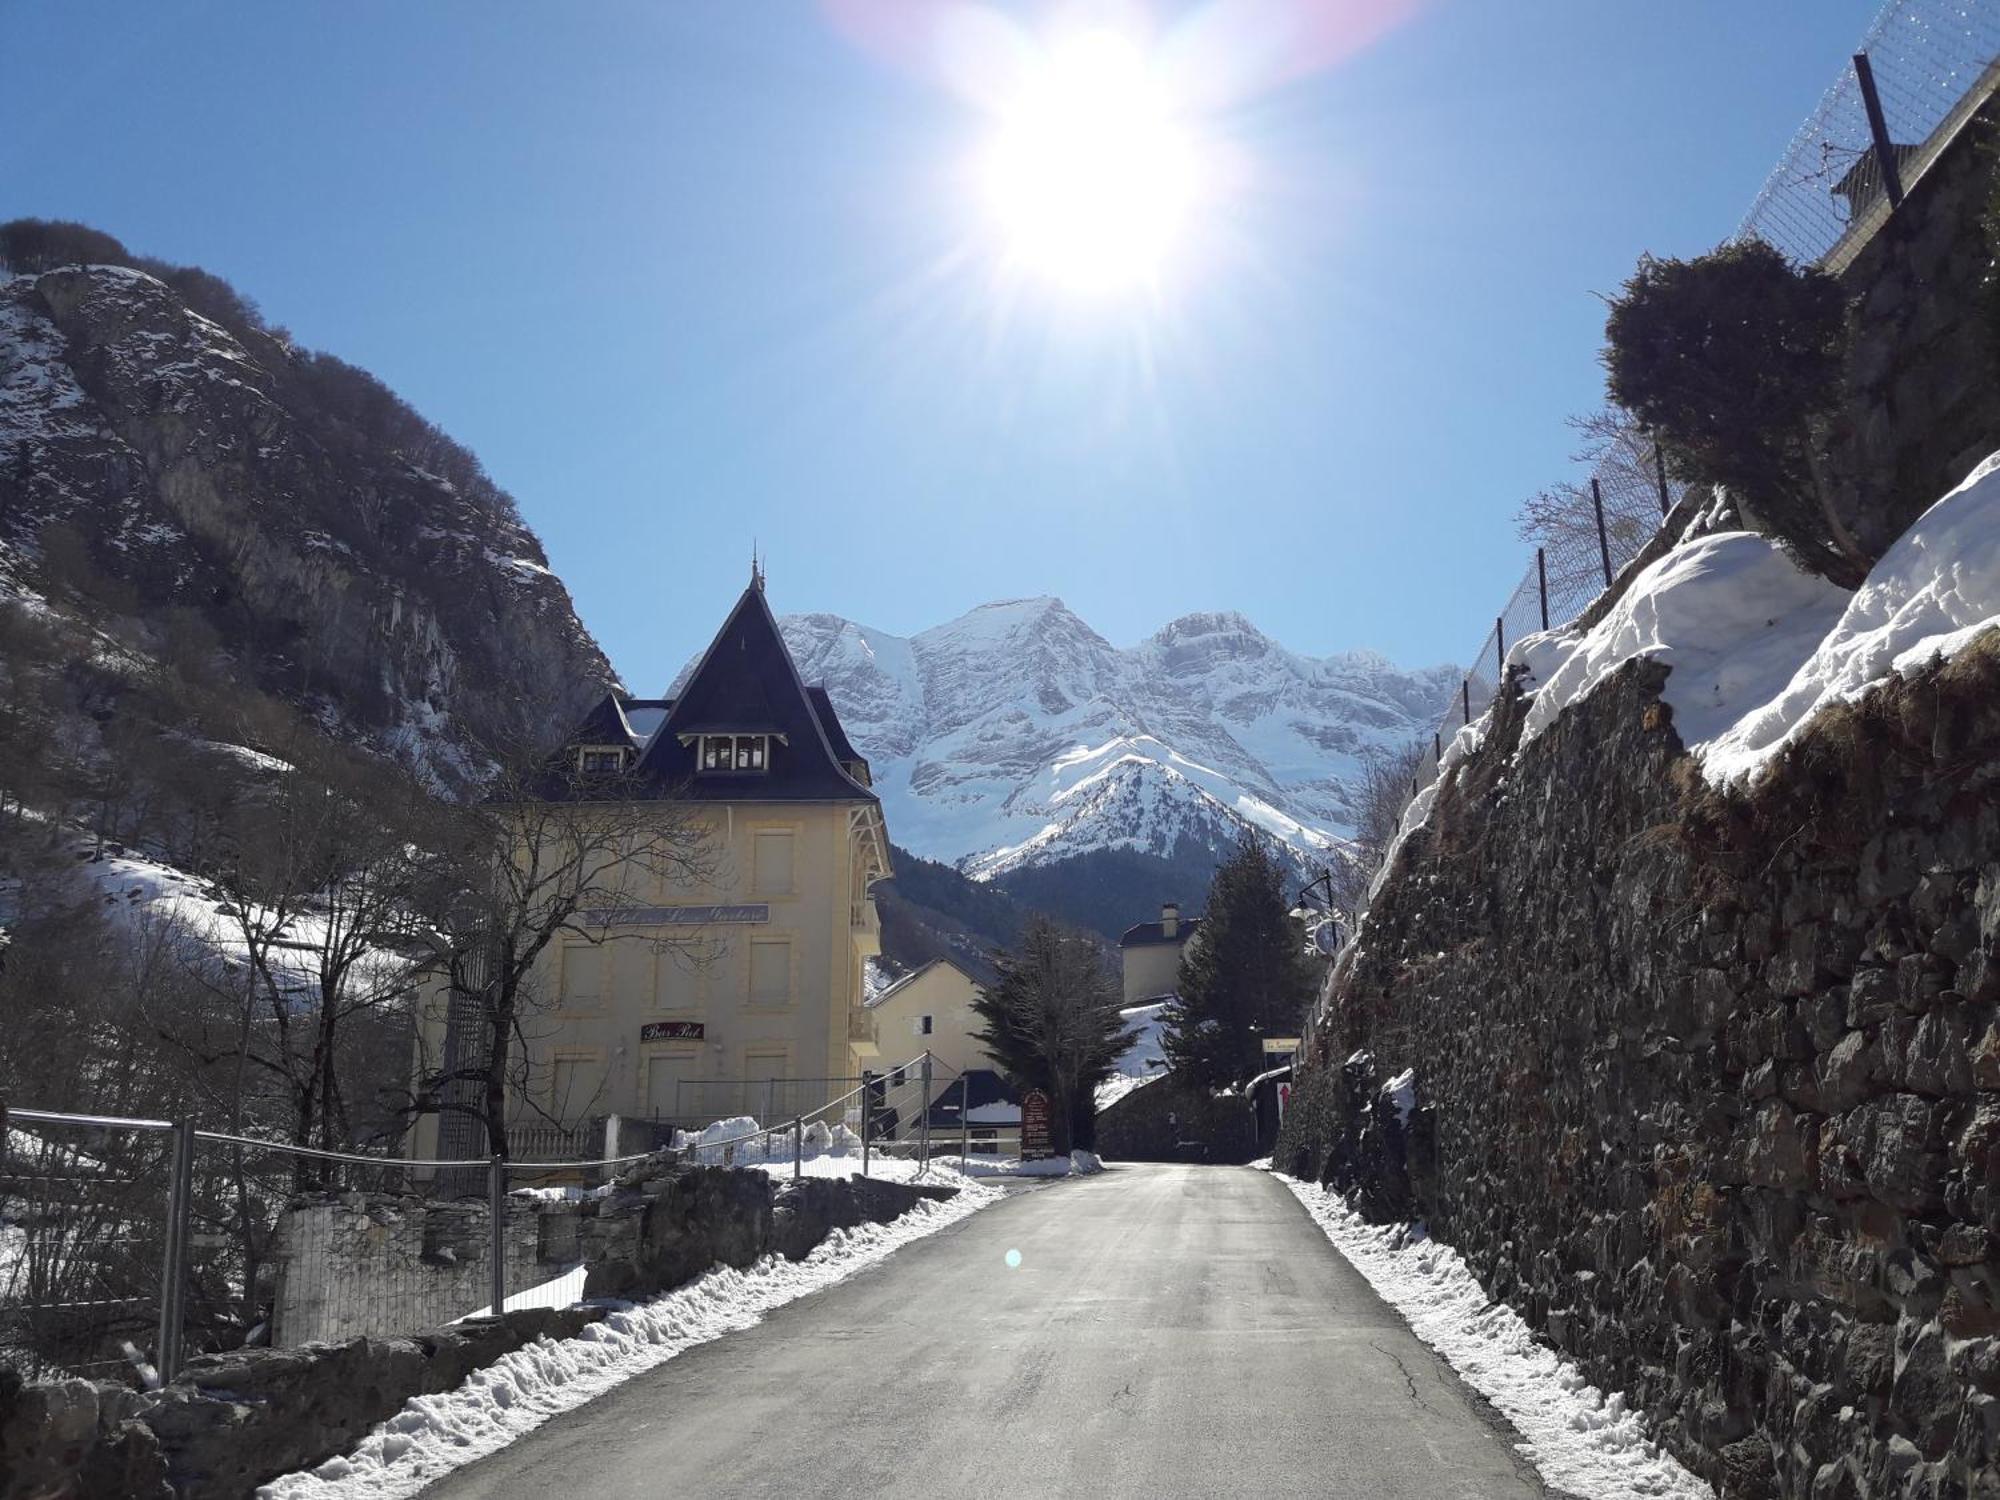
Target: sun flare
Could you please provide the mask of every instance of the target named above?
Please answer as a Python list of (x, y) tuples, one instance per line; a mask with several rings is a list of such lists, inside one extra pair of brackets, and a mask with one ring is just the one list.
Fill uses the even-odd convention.
[(1185, 233), (1201, 193), (1200, 153), (1140, 47), (1118, 33), (1098, 31), (1073, 38), (1051, 50), (1002, 113), (982, 166), (986, 202), (1005, 238), (1008, 260), (1072, 292), (1105, 293), (1154, 284), (1166, 268)]

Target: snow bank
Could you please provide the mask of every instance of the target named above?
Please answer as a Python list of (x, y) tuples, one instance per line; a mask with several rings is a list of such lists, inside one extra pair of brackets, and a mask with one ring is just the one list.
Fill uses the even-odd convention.
[(1636, 658), (1655, 658), (1673, 668), (1663, 690), (1682, 741), (1695, 754), (1732, 729), (1741, 718), (1775, 698), (1840, 617), (1850, 595), (1835, 585), (1803, 571), (1775, 544), (1749, 532), (1729, 532), (1698, 539), (1663, 556), (1641, 573), (1600, 623), (1587, 633), (1559, 638), (1531, 637), (1516, 649), (1535, 677), (1521, 741), (1525, 746), (1552, 724), (1564, 709), (1588, 696), (1624, 664)]
[(1688, 541), (1646, 568), (1602, 621), (1587, 633), (1570, 629), (1526, 637), (1508, 655), (1533, 695), (1521, 738), (1524, 745), (1631, 659), (1650, 656), (1673, 667), (1663, 691), (1679, 735), (1711, 781), (1738, 785), (1762, 770), (1823, 708), (1854, 700), (1884, 681), (1955, 653), (1984, 631), (2000, 625), (2000, 454), (1994, 454), (1930, 509), (1893, 545), (1853, 595), (1799, 569), (1779, 547), (1748, 532), (1728, 532)]
[(1511, 1309), (1491, 1302), (1461, 1257), (1449, 1247), (1427, 1239), (1419, 1225), (1406, 1230), (1369, 1225), (1336, 1194), (1274, 1172), (1285, 1183), (1344, 1258), (1471, 1387), (1491, 1402), (1524, 1437), (1523, 1450), (1551, 1488), (1589, 1500), (1654, 1500), (1714, 1500), (1713, 1490), (1648, 1439), (1640, 1416), (1617, 1392), (1605, 1396), (1570, 1363), (1536, 1341), (1527, 1325)]
[(691, 1348), (756, 1324), (765, 1313), (878, 1263), (900, 1247), (959, 1221), (1000, 1197), (992, 1188), (965, 1182), (958, 1196), (946, 1204), (924, 1200), (890, 1224), (835, 1231), (799, 1264), (769, 1256), (744, 1272), (722, 1267), (654, 1301), (620, 1310), (568, 1340), (541, 1339), (476, 1372), (452, 1392), (411, 1399), (397, 1415), (377, 1427), (353, 1453), (272, 1481), (256, 1490), (259, 1500), (404, 1500), (449, 1471), (498, 1450), (544, 1422)]
[[(793, 1164), (795, 1149), (790, 1120), (766, 1128), (751, 1116), (738, 1116), (710, 1123), (699, 1131), (675, 1130), (671, 1147), (689, 1161), (709, 1165), (736, 1165)], [(844, 1124), (813, 1121), (803, 1125), (799, 1146), (809, 1163), (816, 1156), (830, 1155), (839, 1158), (860, 1154), (860, 1136)]]
[(1710, 779), (1732, 782), (1745, 779), (1778, 754), (1821, 709), (1858, 698), (1876, 684), (1955, 654), (1983, 631), (2000, 626), (2000, 452), (1983, 461), (1964, 482), (1929, 509), (1880, 560), (1835, 623), (1778, 694), (1717, 737), (1701, 754)]

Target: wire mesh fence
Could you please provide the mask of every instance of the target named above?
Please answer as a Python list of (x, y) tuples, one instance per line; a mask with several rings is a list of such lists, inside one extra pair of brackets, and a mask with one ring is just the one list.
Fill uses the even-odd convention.
[[(1867, 62), (1841, 74), (1797, 133), (1738, 230), (1738, 238), (1758, 237), (1800, 262), (1816, 262), (1829, 271), (1841, 270), (1888, 218), (1895, 200), (1927, 169), (2000, 83), (2000, 14), (1980, 0), (1894, 0), (1884, 8), (1856, 50)], [(1866, 92), (1871, 84), (1878, 102), (1888, 156), (1878, 152)]]
[[(2000, 9), (1981, 0), (1889, 0), (1862, 40), (1852, 67), (1842, 73), (1795, 136), (1734, 236), (1761, 239), (1796, 261), (1838, 273), (1887, 221), (1898, 201), (2000, 87)], [(1542, 543), (1475, 652), (1454, 700), (1445, 706), (1422, 753), (1409, 795), (1433, 781), (1456, 733), (1482, 716), (1503, 683), (1507, 648), (1530, 632), (1565, 626), (1581, 614), (1649, 542), (1685, 493), (1656, 441), (1626, 421), (1607, 437), (1585, 483), (1557, 487), (1570, 503), (1547, 506), (1536, 519)]]
[[(765, 1167), (778, 1175), (861, 1175), (898, 1160), (903, 1177), (929, 1170), (934, 1103), (958, 1078), (926, 1056), (886, 1070), (780, 1120), (725, 1119), (694, 1130), (597, 1119), (524, 1139), (529, 1149), (509, 1158), (431, 1160), (311, 1149), (169, 1121), (12, 1110), (0, 1158), (0, 1357), (32, 1378), (77, 1374), (151, 1384), (199, 1353), (353, 1337), (407, 1334), (500, 1309), (569, 1306), (582, 1298), (586, 1279), (574, 1205), (661, 1146), (674, 1145), (692, 1162)], [(603, 1143), (623, 1139), (634, 1149), (609, 1155)], [(821, 1084), (801, 1079), (788, 1098)]]

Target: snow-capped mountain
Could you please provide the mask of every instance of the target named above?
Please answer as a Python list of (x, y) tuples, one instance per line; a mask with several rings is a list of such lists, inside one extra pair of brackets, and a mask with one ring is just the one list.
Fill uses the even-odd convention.
[(1246, 822), (1276, 836), (1306, 863), (1316, 863), (1353, 830), (1352, 790), (1365, 753), (1425, 736), (1459, 675), (1451, 666), (1409, 672), (1365, 650), (1317, 659), (1286, 651), (1236, 613), (1185, 615), (1130, 649), (1115, 648), (1056, 598), (992, 602), (946, 624), (905, 639), (828, 614), (788, 616), (780, 622), (803, 677), (826, 685), (851, 737), (869, 758), (896, 843), (982, 879), (1103, 849), (1127, 849), (1166, 857), (1189, 846), (1226, 849)]

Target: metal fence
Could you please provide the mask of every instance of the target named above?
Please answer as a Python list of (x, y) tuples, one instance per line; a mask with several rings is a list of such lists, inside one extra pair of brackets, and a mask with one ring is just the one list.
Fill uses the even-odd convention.
[[(1815, 262), (1831, 272), (1842, 269), (1889, 216), (1895, 201), (1938, 156), (2000, 83), (2000, 12), (1982, 0), (1896, 0), (1886, 5), (1856, 49), (1864, 64), (1842, 73), (1798, 132), (1739, 227), (1738, 238), (1760, 238), (1799, 262)], [(1886, 158), (1874, 149), (1877, 137), (1867, 94), (1873, 90), (1887, 150)]]
[(725, 1132), (639, 1129), (646, 1122), (622, 1121), (608, 1133), (634, 1148), (599, 1155), (605, 1122), (524, 1137), (517, 1156), (434, 1160), (314, 1150), (196, 1127), (195, 1122), (11, 1110), (0, 1153), (0, 1359), (32, 1377), (75, 1374), (147, 1384), (170, 1377), (194, 1353), (325, 1338), (411, 1333), (499, 1308), (570, 1305), (583, 1294), (581, 1253), (548, 1243), (547, 1213), (671, 1142), (694, 1161), (867, 1175), (882, 1158), (909, 1160), (925, 1172), (932, 1156), (932, 1102), (958, 1079), (925, 1054), (783, 1118)]
[[(1838, 273), (1887, 221), (1904, 194), (2000, 86), (2000, 8), (1982, 0), (1889, 0), (1861, 41), (1852, 67), (1842, 73), (1793, 140), (1734, 236), (1761, 239), (1797, 261)], [(1482, 716), (1503, 683), (1507, 650), (1525, 634), (1570, 624), (1653, 538), (1660, 523), (1686, 492), (1669, 474), (1658, 446), (1633, 427), (1607, 442), (1585, 485), (1576, 486), (1568, 523), (1551, 527), (1472, 657), (1458, 693), (1439, 716), (1412, 782), (1411, 795), (1437, 777), (1440, 759), (1459, 729)]]

